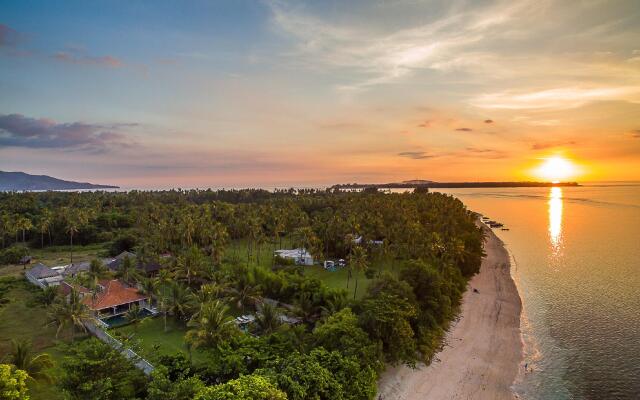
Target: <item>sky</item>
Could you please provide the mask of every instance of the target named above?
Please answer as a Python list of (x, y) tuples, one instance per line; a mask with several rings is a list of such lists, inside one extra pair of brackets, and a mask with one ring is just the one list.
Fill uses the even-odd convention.
[(574, 163), (574, 180), (640, 180), (640, 6), (637, 0), (617, 1), (512, 0), (508, 1), (251, 1), (4, 1), (0, 9), (0, 170), (44, 174), (67, 179), (119, 185), (126, 188), (319, 186), (351, 182), (387, 182), (414, 179), (453, 181), (536, 180), (533, 170), (548, 157), (563, 157)]

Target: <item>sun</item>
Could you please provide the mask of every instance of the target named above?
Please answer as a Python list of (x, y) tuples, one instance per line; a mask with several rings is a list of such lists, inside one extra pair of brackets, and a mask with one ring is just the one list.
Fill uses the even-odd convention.
[(534, 170), (534, 174), (540, 178), (555, 183), (569, 179), (576, 175), (576, 166), (569, 160), (560, 156), (554, 156), (543, 159), (543, 162)]

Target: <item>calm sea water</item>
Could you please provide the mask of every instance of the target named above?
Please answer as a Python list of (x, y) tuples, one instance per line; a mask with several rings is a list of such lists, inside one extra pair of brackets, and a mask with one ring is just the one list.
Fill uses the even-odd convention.
[(509, 231), (496, 230), (497, 235), (505, 242), (515, 262), (512, 272), (523, 301), (522, 329), (525, 346), (525, 360), (534, 371), (524, 374), (514, 389), (523, 399), (640, 399), (640, 184), (592, 184), (573, 188), (453, 189), (441, 190), (460, 198), (471, 209), (504, 223)]

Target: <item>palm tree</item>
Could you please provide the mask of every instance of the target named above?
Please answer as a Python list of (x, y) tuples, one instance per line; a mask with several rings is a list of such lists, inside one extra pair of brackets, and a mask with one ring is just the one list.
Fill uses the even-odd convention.
[(18, 369), (26, 371), (30, 379), (37, 381), (42, 381), (50, 383), (53, 381), (52, 377), (47, 370), (54, 365), (53, 361), (49, 354), (45, 353), (33, 355), (33, 349), (32, 344), (29, 340), (26, 339), (22, 340), (12, 340), (12, 348), (10, 353), (8, 356), (8, 362), (13, 365)]
[(26, 231), (27, 231), (33, 228), (33, 226), (32, 222), (29, 218), (22, 216), (20, 216), (17, 221), (16, 223), (18, 230), (21, 230), (22, 234), (22, 242), (25, 243), (26, 239)]
[(167, 326), (167, 317), (169, 310), (169, 297), (162, 293), (158, 299), (158, 308), (161, 313), (162, 313), (163, 317), (164, 326), (164, 330), (165, 334), (168, 331)]
[(57, 325), (56, 338), (65, 327), (69, 326), (71, 329), (72, 341), (75, 340), (76, 327), (86, 332), (84, 321), (92, 321), (94, 318), (89, 309), (82, 301), (81, 295), (73, 287), (67, 300), (62, 299), (53, 304), (51, 310), (48, 315), (49, 325)]
[(192, 280), (199, 277), (206, 277), (211, 272), (207, 268), (207, 258), (197, 246), (193, 246), (184, 254), (179, 256), (176, 261), (176, 275), (181, 278), (186, 280), (188, 286), (191, 286)]
[(311, 294), (308, 292), (303, 292), (297, 297), (296, 302), (297, 308), (296, 312), (304, 321), (308, 322), (312, 322), (316, 317), (318, 313), (318, 309), (315, 304)]
[(230, 299), (235, 302), (244, 314), (245, 306), (254, 304), (259, 295), (259, 288), (256, 282), (254, 270), (242, 269), (239, 273), (233, 287), (230, 291)]
[(42, 291), (40, 294), (40, 298), (43, 304), (47, 305), (48, 306), (52, 304), (57, 299), (58, 293), (58, 287), (54, 286), (47, 286), (42, 289)]
[(149, 296), (150, 300), (150, 305), (153, 306), (154, 298), (158, 295), (158, 291), (159, 281), (157, 278), (142, 278), (140, 281), (140, 291), (145, 295)]
[(145, 317), (143, 310), (138, 304), (133, 304), (130, 308), (125, 315), (126, 320), (134, 326), (134, 333), (137, 332), (138, 325)]
[(211, 253), (212, 261), (214, 266), (219, 266), (223, 256), (225, 247), (227, 245), (229, 237), (227, 230), (224, 225), (216, 221), (212, 221), (209, 226), (207, 230), (207, 234), (209, 242), (211, 246)]
[(352, 251), (350, 258), (350, 264), (351, 268), (355, 271), (355, 278), (354, 301), (357, 295), (358, 283), (358, 273), (366, 270), (367, 266), (367, 256), (366, 252), (364, 248), (360, 246), (355, 246)]
[(141, 278), (141, 273), (135, 265), (129, 256), (125, 256), (117, 272), (117, 274), (125, 283), (132, 284)]
[(326, 297), (324, 306), (321, 306), (321, 313), (324, 318), (336, 313), (346, 307), (348, 302), (346, 292), (340, 291), (331, 291)]
[(189, 288), (178, 282), (172, 282), (169, 288), (169, 292), (167, 300), (167, 312), (172, 315), (176, 321), (184, 321), (189, 312), (192, 308), (192, 295)]
[(9, 234), (10, 228), (9, 229), (10, 223), (10, 219), (8, 215), (3, 211), (0, 215), (0, 237), (2, 241), (2, 248), (6, 247), (5, 246), (5, 237), (8, 232)]
[(44, 234), (47, 233), (49, 234), (49, 242), (51, 242), (50, 228), (52, 221), (51, 212), (45, 208), (42, 212), (41, 216), (38, 222), (38, 229), (41, 235), (41, 248), (45, 247), (44, 246)]
[(198, 304), (200, 304), (218, 299), (225, 292), (226, 288), (224, 285), (214, 282), (202, 285), (198, 291), (194, 294), (194, 298)]
[(101, 260), (94, 258), (90, 263), (87, 273), (90, 279), (96, 281), (106, 277), (110, 273)]
[(65, 230), (70, 236), (70, 247), (71, 245), (70, 254), (71, 264), (73, 264), (73, 239), (74, 235), (78, 233), (80, 228), (87, 223), (88, 215), (84, 212), (80, 210), (73, 210), (69, 208), (65, 211), (66, 226)]
[(319, 250), (321, 247), (320, 239), (316, 235), (312, 228), (308, 226), (304, 226), (306, 227), (298, 228), (294, 233), (294, 237), (298, 246), (307, 250), (312, 257), (317, 257)]
[(228, 312), (230, 308), (218, 300), (202, 304), (199, 311), (192, 316), (187, 325), (190, 329), (186, 335), (186, 340), (191, 343), (194, 347), (199, 347), (203, 346), (210, 347), (216, 346), (221, 343), (227, 340), (238, 331), (233, 319)]
[(260, 329), (263, 334), (269, 334), (274, 332), (281, 324), (279, 317), (280, 315), (276, 307), (270, 304), (265, 302), (262, 306), (260, 310), (256, 317), (256, 323)]

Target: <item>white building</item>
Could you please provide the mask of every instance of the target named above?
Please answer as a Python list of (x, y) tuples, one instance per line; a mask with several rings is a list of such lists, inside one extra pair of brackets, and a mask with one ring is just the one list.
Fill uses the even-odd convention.
[[(384, 244), (383, 240), (370, 240), (367, 242), (371, 245), (374, 245), (379, 246)], [(363, 238), (362, 236), (358, 236), (353, 239), (353, 243), (358, 244), (360, 244), (359, 245), (363, 243)]]
[(304, 248), (299, 248), (295, 249), (286, 249), (276, 250), (273, 255), (286, 259), (294, 260), (295, 264), (300, 265), (313, 265), (314, 260), (310, 253)]

